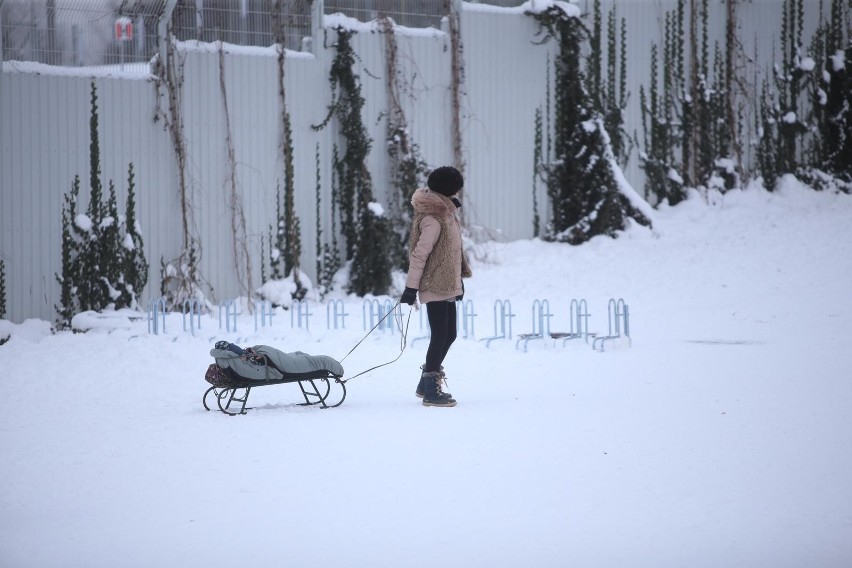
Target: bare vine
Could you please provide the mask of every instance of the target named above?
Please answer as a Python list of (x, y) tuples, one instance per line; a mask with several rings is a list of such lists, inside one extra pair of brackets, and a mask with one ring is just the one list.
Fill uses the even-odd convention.
[(278, 67), (278, 90), (281, 113), (281, 134), (280, 145), (284, 168), (284, 217), (286, 228), (283, 236), (279, 218), (278, 233), (283, 239), (279, 238), (279, 251), (283, 247), (284, 275), (291, 274), (295, 285), (293, 299), (302, 300), (307, 292), (301, 281), (301, 238), (300, 221), (295, 212), (295, 175), (292, 124), (287, 105), (285, 84), (286, 56), (284, 29), (280, 18), (281, 14), (280, 0), (275, 0), (273, 4), (272, 17), (273, 32), (278, 51), (277, 63)]
[[(177, 162), (179, 195), (183, 244), (181, 252), (178, 257), (167, 263), (161, 258), (161, 294), (166, 297), (170, 309), (181, 308), (185, 301), (194, 299), (204, 300), (205, 308), (209, 308), (201, 288), (201, 278), (198, 268), (201, 251), (200, 243), (193, 235), (192, 209), (187, 172), (187, 152), (182, 113), (183, 59), (178, 57), (173, 35), (169, 27), (165, 41), (166, 56), (158, 61), (155, 75), (156, 97), (155, 121), (162, 120), (172, 142)], [(163, 88), (167, 102), (167, 111), (160, 107)]]
[(398, 238), (393, 244), (390, 251), (394, 265), (407, 270), (407, 247), (409, 228), (409, 221), (413, 213), (410, 201), (411, 196), (427, 173), (427, 165), (420, 155), (419, 148), (412, 140), (402, 103), (398, 57), (398, 47), (393, 22), (387, 15), (380, 15), (379, 25), (385, 39), (385, 75), (388, 100), (387, 125), (387, 148), (390, 161), (390, 177), (396, 190), (389, 198), (391, 225)]
[[(235, 152), (231, 128), (226, 85), (225, 86), (224, 51), (223, 45), (220, 41), (219, 50), (219, 67), (220, 89), (224, 107), (228, 168), (229, 201), (231, 212), (231, 226), (233, 238), (235, 271), (241, 294), (249, 298), (249, 312), (253, 308), (251, 300), (253, 289), (251, 259), (248, 249), (246, 223), (244, 211), (238, 190), (237, 183)], [(245, 274), (245, 279), (241, 278), (240, 274)]]
[[(178, 58), (170, 28), (165, 43), (167, 53), (165, 67), (161, 58), (156, 79), (158, 94), (155, 121), (162, 119), (171, 139), (174, 149), (177, 162), (183, 236), (183, 248), (188, 249), (191, 243), (190, 220), (190, 206), (188, 196), (187, 177), (186, 173), (187, 153), (181, 109), (181, 94), (183, 83), (183, 61)], [(164, 112), (160, 107), (160, 90), (163, 86), (166, 91), (168, 106), (168, 111)]]

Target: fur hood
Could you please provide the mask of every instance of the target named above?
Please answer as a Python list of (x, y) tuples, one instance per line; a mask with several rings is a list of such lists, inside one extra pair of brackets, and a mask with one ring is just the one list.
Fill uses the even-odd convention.
[(456, 206), (450, 198), (426, 188), (422, 188), (415, 191), (411, 200), (415, 213), (445, 219), (453, 217), (456, 211)]

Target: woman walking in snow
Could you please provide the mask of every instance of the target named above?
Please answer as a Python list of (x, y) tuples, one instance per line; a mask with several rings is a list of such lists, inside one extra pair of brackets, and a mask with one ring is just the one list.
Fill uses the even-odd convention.
[(409, 245), (409, 267), (405, 289), (400, 301), (413, 306), (419, 292), (420, 302), (426, 305), (431, 337), (416, 394), (423, 399), (423, 406), (454, 407), (457, 401), (442, 388), (445, 378), (442, 363), (457, 336), (456, 319), (456, 301), (462, 298), (464, 291), (462, 279), (472, 275), (463, 251), (460, 225), (456, 211), (462, 205), (456, 194), (463, 188), (463, 177), (457, 169), (444, 165), (431, 172), (427, 181), (427, 188), (416, 189), (411, 200), (414, 210)]

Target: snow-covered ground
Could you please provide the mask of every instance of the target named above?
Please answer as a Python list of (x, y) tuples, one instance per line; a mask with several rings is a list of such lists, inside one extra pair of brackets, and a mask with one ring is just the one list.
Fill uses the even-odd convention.
[[(2, 326), (12, 337), (0, 350), (5, 405), (0, 417), (0, 565), (10, 568), (280, 566), (307, 567), (703, 567), (840, 568), (852, 565), (852, 237), (852, 196), (811, 192), (788, 180), (779, 193), (749, 189), (658, 210), (653, 230), (635, 226), (618, 240), (598, 239), (579, 247), (531, 241), (479, 246), (467, 290), (476, 312), (473, 337), (459, 339), (446, 361), (449, 389), (460, 403), (453, 409), (424, 408), (413, 394), (426, 347), (417, 312), (412, 316), (408, 346), (398, 361), (351, 380), (344, 405), (326, 410), (297, 406), (298, 390), (293, 384), (255, 389), (250, 402), (258, 409), (231, 419), (200, 404), (210, 347), (219, 339), (342, 358), (363, 336), (361, 299), (346, 299), (346, 329), (326, 329), (326, 304), (311, 304), (310, 328), (292, 328), (286, 311), (256, 333), (252, 316), (243, 315), (234, 334), (220, 331), (215, 315), (204, 319), (196, 336), (183, 332), (180, 314), (168, 316), (165, 334), (148, 335), (145, 321), (120, 320), (109, 332), (47, 334), (44, 321)], [(530, 341), (526, 353), (512, 340), (479, 341), (494, 335), (493, 306), (497, 299), (511, 300), (514, 337), (530, 331), (533, 300), (549, 300), (552, 332), (568, 330), (571, 299), (587, 299), (591, 332), (607, 333), (607, 302), (622, 297), (629, 307), (631, 344), (613, 340), (602, 353), (583, 342)], [(398, 355), (400, 333), (371, 334), (343, 363), (349, 377)]]

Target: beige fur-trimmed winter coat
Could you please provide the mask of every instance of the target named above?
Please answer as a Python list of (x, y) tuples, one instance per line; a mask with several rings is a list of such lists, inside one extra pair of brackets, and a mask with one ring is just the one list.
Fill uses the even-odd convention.
[(460, 224), (456, 214), (457, 208), (450, 198), (426, 188), (415, 190), (411, 201), (415, 214), (413, 219), (409, 243), (409, 268), (405, 286), (419, 290), (420, 303), (452, 299), (462, 294), (462, 278), (469, 278), (472, 274), (463, 250)]

